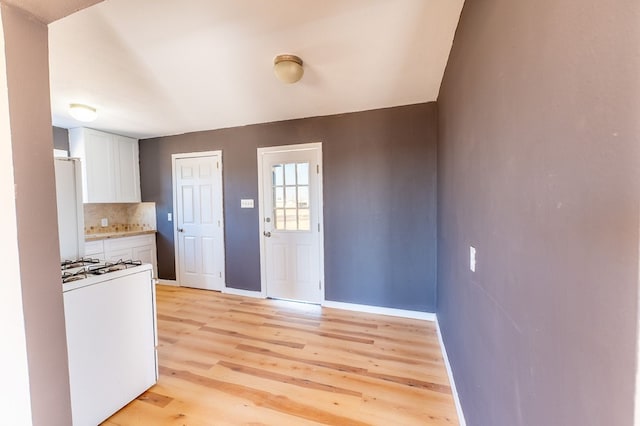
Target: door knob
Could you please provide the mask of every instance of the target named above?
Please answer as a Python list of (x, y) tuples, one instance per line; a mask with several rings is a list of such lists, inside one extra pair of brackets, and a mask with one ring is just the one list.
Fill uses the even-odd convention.
[(271, 237), (271, 232), (267, 231), (264, 231), (263, 234), (266, 237)]
[(184, 231), (184, 229), (182, 228), (178, 228), (177, 231), (181, 233), (185, 232)]

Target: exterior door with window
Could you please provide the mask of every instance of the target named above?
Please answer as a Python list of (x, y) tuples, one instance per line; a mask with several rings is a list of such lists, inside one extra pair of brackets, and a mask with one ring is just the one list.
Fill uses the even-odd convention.
[(321, 203), (321, 144), (307, 144), (309, 145), (285, 147), (281, 150), (270, 148), (258, 150), (262, 181), (261, 196), (262, 235), (261, 254), (263, 281), (267, 297), (318, 303), (323, 302), (322, 266)]

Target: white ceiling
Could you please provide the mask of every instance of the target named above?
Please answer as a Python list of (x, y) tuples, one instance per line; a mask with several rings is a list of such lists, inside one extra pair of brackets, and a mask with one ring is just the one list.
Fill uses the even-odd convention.
[[(67, 113), (68, 103), (85, 103), (98, 108), (99, 118), (90, 127), (142, 138), (297, 118), (366, 110), (436, 100), (462, 6), (463, 0), (172, 0), (108, 0), (49, 24), (51, 99), (54, 125), (67, 128), (82, 126)], [(294, 53), (304, 59), (305, 75), (299, 83), (292, 85), (281, 84), (272, 73), (273, 56), (281, 53)]]
[(28, 12), (42, 22), (47, 24), (54, 21), (104, 0), (22, 0), (2, 0), (2, 2), (19, 8)]

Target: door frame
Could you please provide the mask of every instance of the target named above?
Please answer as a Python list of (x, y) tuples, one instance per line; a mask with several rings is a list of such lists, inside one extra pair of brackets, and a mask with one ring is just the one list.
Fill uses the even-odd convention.
[(172, 194), (173, 200), (172, 223), (174, 242), (174, 262), (176, 274), (176, 282), (180, 287), (179, 276), (180, 276), (179, 247), (176, 215), (178, 210), (177, 201), (177, 187), (176, 160), (180, 159), (206, 157), (219, 156), (220, 192), (220, 198), (222, 213), (221, 223), (222, 241), (223, 246), (222, 248), (221, 271), (222, 277), (221, 277), (223, 285), (221, 290), (226, 289), (226, 262), (225, 258), (226, 254), (225, 224), (224, 219), (224, 197), (223, 164), (223, 155), (222, 150), (215, 150), (213, 151), (208, 151), (185, 153), (177, 153), (171, 155), (172, 177)]
[(257, 148), (258, 182), (258, 198), (259, 230), (260, 252), (260, 279), (261, 289), (260, 293), (263, 298), (267, 298), (267, 288), (266, 252), (265, 241), (263, 237), (264, 227), (264, 220), (265, 214), (264, 209), (263, 154), (271, 153), (286, 152), (309, 150), (318, 150), (318, 183), (317, 194), (319, 229), (319, 278), (321, 282), (321, 296), (320, 305), (324, 304), (326, 288), (324, 260), (324, 218), (323, 195), (323, 163), (322, 142), (315, 142), (313, 143), (308, 143), (276, 146), (270, 147)]

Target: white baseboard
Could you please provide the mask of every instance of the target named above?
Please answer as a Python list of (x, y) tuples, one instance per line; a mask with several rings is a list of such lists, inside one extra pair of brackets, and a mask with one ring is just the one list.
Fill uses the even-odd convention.
[(156, 282), (156, 284), (171, 286), (177, 287), (179, 286), (176, 280), (171, 280), (157, 279)]
[(324, 301), (321, 306), (325, 307), (376, 314), (400, 317), (414, 319), (432, 321), (436, 321), (436, 316), (434, 313), (406, 310), (366, 305), (329, 301)]
[(253, 291), (241, 289), (237, 289), (229, 287), (224, 287), (221, 292), (225, 293), (235, 295), (250, 297), (255, 298), (259, 298), (263, 299), (266, 297), (259, 291)]
[(460, 401), (455, 382), (452, 370), (447, 353), (440, 329), (439, 324), (436, 316), (436, 325), (439, 342), (443, 356), (454, 400), (456, 408), (459, 421), (459, 426), (466, 426), (466, 422)]

